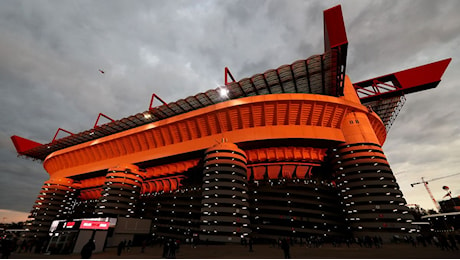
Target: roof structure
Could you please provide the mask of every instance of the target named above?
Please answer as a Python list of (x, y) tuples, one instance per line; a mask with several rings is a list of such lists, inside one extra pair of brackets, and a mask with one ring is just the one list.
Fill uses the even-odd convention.
[[(312, 56), (304, 60), (299, 60), (289, 65), (284, 65), (236, 82), (231, 75), (233, 82), (227, 83), (228, 68), (225, 69), (225, 86), (214, 89), (172, 102), (166, 103), (154, 94), (151, 101), (149, 110), (118, 120), (114, 120), (100, 113), (93, 129), (74, 134), (59, 127), (52, 142), (44, 145), (15, 135), (11, 137), (19, 155), (43, 161), (52, 152), (157, 121), (229, 100), (250, 96), (258, 95), (288, 93), (306, 93), (336, 96), (342, 96), (344, 83), (348, 42), (340, 5), (324, 11), (324, 28), (325, 50), (323, 54)], [(388, 130), (405, 101), (404, 95), (410, 93), (436, 87), (439, 83), (443, 74), (451, 59), (446, 59), (441, 61), (371, 79), (353, 84), (363, 105), (367, 106), (378, 114), (386, 126)], [(112, 121), (98, 126), (98, 121), (101, 115)], [(151, 107), (155, 97), (164, 104), (156, 107)], [(69, 136), (58, 139), (56, 137), (59, 131), (67, 132)]]
[(451, 60), (450, 58), (409, 69), (355, 83), (353, 84), (362, 104), (367, 106), (379, 115), (384, 123), (388, 132), (393, 123), (406, 100), (405, 95), (411, 93), (420, 91), (436, 87), (440, 82), (443, 74)]
[[(316, 55), (304, 60), (299, 60), (290, 65), (284, 65), (275, 70), (269, 70), (262, 74), (256, 74), (250, 78), (246, 78), (236, 82), (228, 83), (226, 86), (213, 89), (174, 102), (164, 103), (156, 107), (150, 107), (149, 110), (118, 120), (114, 120), (99, 126), (95, 124), (94, 128), (75, 134), (59, 128), (55, 136), (56, 137), (58, 132), (62, 130), (71, 135), (58, 139), (54, 138), (52, 142), (43, 145), (18, 136), (12, 136), (13, 143), (16, 147), (18, 154), (35, 159), (44, 160), (46, 156), (55, 151), (96, 139), (143, 125), (212, 105), (232, 99), (237, 99), (242, 97), (269, 94), (292, 93), (303, 93), (322, 94), (327, 95), (334, 91), (335, 85), (331, 84), (333, 71), (335, 68), (336, 52), (332, 51), (321, 55)], [(225, 98), (221, 94), (222, 88), (226, 90)], [(151, 104), (154, 98), (160, 99), (154, 93)]]

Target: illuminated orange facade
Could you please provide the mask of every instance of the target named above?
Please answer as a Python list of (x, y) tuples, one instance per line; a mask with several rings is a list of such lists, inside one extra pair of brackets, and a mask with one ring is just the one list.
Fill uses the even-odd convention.
[[(347, 41), (340, 8), (338, 6), (325, 11), (325, 53), (238, 81), (226, 82), (224, 87), (171, 103), (159, 106), (133, 116), (99, 126), (81, 133), (68, 136), (44, 145), (16, 136), (11, 137), (19, 154), (41, 160), (50, 177), (43, 187), (32, 213), (35, 220), (32, 230), (38, 235), (45, 235), (52, 219), (95, 217), (99, 216), (147, 218), (152, 220), (152, 232), (158, 235), (184, 238), (198, 233), (202, 239), (239, 242), (241, 236), (250, 235), (261, 238), (324, 236), (333, 237), (372, 235), (386, 236), (416, 231), (404, 199), (381, 147), (386, 139), (388, 128), (400, 108), (405, 93), (436, 87), (450, 59), (354, 84), (345, 75)], [(384, 86), (380, 82), (385, 82), (386, 91), (375, 91)], [(223, 88), (227, 92), (218, 95)], [(417, 80), (410, 80), (415, 75)]]

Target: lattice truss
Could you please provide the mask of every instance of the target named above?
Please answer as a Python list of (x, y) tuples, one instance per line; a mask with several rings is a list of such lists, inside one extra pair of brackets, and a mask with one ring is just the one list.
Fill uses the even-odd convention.
[(398, 96), (371, 102), (364, 104), (367, 106), (377, 114), (382, 120), (386, 128), (387, 133), (390, 129), (395, 120), (406, 101), (405, 95), (403, 95), (398, 97)]
[[(393, 80), (385, 82), (381, 82), (377, 80), (373, 80), (372, 83), (367, 86), (360, 85), (362, 86), (354, 85), (359, 98), (363, 101), (363, 105), (365, 105), (370, 109), (376, 113), (382, 120), (386, 128), (387, 133), (388, 132), (406, 101), (405, 93), (401, 93), (397, 96), (389, 96), (385, 97), (385, 93), (389, 93), (396, 90), (401, 87)], [(381, 97), (379, 99), (371, 98), (377, 96)]]

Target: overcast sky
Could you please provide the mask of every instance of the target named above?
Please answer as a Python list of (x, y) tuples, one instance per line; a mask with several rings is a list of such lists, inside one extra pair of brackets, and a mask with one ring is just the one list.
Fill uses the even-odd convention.
[[(323, 52), (323, 10), (337, 5), (339, 1), (66, 1), (34, 1), (2, 0), (0, 5), (0, 169), (2, 176), (0, 184), (0, 218), (6, 216), (5, 210), (29, 212), (43, 183), (49, 176), (39, 162), (18, 158), (9, 136), (17, 135), (43, 143), (49, 143), (59, 127), (75, 133), (92, 128), (100, 111), (115, 120), (147, 110), (152, 92), (158, 94), (163, 100), (170, 102), (224, 85), (224, 67), (228, 66), (237, 80)], [(347, 73), (353, 82), (359, 81), (448, 58), (453, 58), (438, 88), (408, 95), (407, 101), (392, 128), (383, 147), (407, 202), (418, 204), (427, 209), (435, 207), (423, 185), (409, 186), (423, 177), (427, 180), (460, 172), (460, 90), (460, 49), (460, 1), (401, 0), (397, 1), (345, 1), (342, 6), (349, 44), (347, 64)], [(447, 184), (455, 195), (460, 195), (460, 175), (431, 182), (429, 185), (436, 199), (441, 199), (445, 193), (441, 187)]]

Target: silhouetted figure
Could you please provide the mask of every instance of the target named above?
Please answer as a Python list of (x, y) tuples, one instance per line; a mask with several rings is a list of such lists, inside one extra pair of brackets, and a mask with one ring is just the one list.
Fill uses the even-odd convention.
[(169, 241), (165, 239), (164, 243), (163, 248), (162, 258), (166, 258), (168, 257), (168, 253), (170, 249), (170, 245)]
[(459, 250), (459, 247), (458, 249), (457, 244), (453, 235), (451, 233), (448, 237), (449, 243), (450, 241), (450, 246), (452, 250), (454, 249)]
[(7, 239), (2, 239), (1, 242), (2, 258), (9, 258), (10, 255), (12, 250), (12, 241)]
[(126, 247), (127, 249), (128, 254), (131, 250), (132, 242), (133, 241), (129, 240)]
[(145, 251), (145, 249), (147, 242), (148, 241), (144, 240), (142, 242), (141, 249), (141, 253), (144, 253)]
[(81, 251), (81, 255), (82, 259), (87, 259), (91, 258), (92, 253), (95, 249), (95, 245), (94, 240), (90, 239), (83, 247)]
[(125, 246), (124, 241), (122, 241), (118, 244), (117, 251), (117, 255), (120, 256), (122, 252), (123, 250), (124, 252), (124, 248)]
[(27, 241), (25, 240), (24, 239), (18, 249), (18, 253), (20, 253), (24, 250), (25, 253), (27, 250)]
[(438, 238), (436, 237), (438, 236), (433, 236), (433, 238), (432, 238), (434, 243), (436, 247), (440, 247), (440, 242)]
[(445, 236), (441, 235), (439, 238), (441, 249), (444, 250), (444, 249), (449, 250), (450, 248), (450, 247), (448, 243), (447, 238)]
[(175, 254), (176, 254), (177, 245), (175, 241), (171, 239), (170, 244), (168, 255), (168, 258), (176, 258)]
[(290, 246), (287, 240), (285, 239), (284, 238), (281, 242), (281, 247), (284, 253), (284, 258), (288, 259), (289, 257), (290, 259)]

